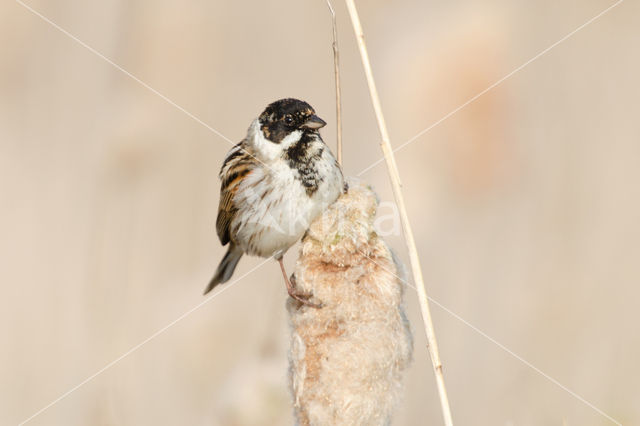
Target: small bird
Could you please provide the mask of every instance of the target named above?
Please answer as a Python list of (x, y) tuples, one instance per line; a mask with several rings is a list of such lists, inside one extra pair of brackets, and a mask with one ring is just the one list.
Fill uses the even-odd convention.
[(344, 179), (340, 166), (318, 132), (326, 124), (309, 104), (300, 100), (289, 98), (272, 102), (250, 126), (246, 137), (229, 151), (224, 160), (219, 176), (221, 180), (221, 190), (216, 227), (222, 246), (230, 244), (204, 294), (208, 293), (217, 285), (229, 280), (243, 254), (254, 255), (266, 258), (273, 257), (279, 262), (289, 295), (303, 304), (315, 307), (320, 306), (309, 301), (310, 295), (297, 292), (295, 288), (295, 278), (288, 279), (282, 260), (285, 252), (301, 238), (313, 220), (317, 217), (346, 190)]

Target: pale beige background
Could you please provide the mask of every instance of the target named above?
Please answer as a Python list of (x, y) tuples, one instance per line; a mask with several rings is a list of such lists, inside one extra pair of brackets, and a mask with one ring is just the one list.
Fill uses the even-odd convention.
[[(614, 423), (488, 339), (487, 335), (624, 425), (640, 424), (640, 313), (640, 119), (640, 4), (627, 0), (419, 138), (396, 154), (430, 294), (436, 301), (484, 333), (486, 337), (439, 306), (432, 308), (454, 415), (457, 425), (608, 425)], [(223, 253), (214, 230), (219, 188), (217, 173), (229, 143), (15, 1), (0, 4), (0, 424), (18, 424), (204, 300), (201, 293)], [(329, 123), (323, 134), (333, 147), (335, 127), (329, 17), (323, 1), (214, 2), (210, 1), (29, 1), (30, 6), (233, 141), (241, 140), (249, 123), (268, 102), (287, 95), (307, 99)], [(286, 383), (287, 331), (284, 287), (277, 265), (270, 261), (31, 420), (32, 425), (292, 425)], [(394, 145), (401, 145), (614, 3), (610, 0), (512, 2), (504, 0), (464, 1), (359, 1), (371, 57)], [(344, 5), (336, 0), (341, 44), (346, 173), (354, 176), (379, 158), (378, 136), (359, 59)], [(441, 416), (414, 291), (405, 294), (416, 341), (413, 366), (407, 373), (405, 396), (394, 419), (397, 425), (439, 425)], [(387, 202), (392, 197), (383, 164), (362, 175)], [(238, 278), (259, 264), (260, 259), (244, 258), (235, 274)], [(400, 237), (387, 238), (404, 262), (408, 259)], [(286, 257), (291, 268), (296, 256), (295, 248)]]

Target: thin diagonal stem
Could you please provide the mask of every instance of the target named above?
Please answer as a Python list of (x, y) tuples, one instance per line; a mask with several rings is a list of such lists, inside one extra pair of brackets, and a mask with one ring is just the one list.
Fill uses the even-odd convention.
[(436, 379), (445, 426), (451, 426), (453, 422), (445, 385), (438, 348), (428, 302), (428, 298), (422, 275), (421, 267), (402, 192), (400, 179), (382, 110), (369, 59), (362, 28), (354, 0), (345, 0), (348, 8), (360, 52), (372, 102), (382, 139), (381, 145), (391, 181), (394, 194), (400, 213), (404, 235), (410, 257), (411, 266), (420, 304), (428, 344), (428, 348)]

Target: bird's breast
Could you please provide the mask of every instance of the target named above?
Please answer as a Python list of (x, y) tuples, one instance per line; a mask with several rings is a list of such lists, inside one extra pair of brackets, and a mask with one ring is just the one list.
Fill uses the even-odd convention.
[(238, 191), (237, 206), (241, 206), (234, 224), (238, 242), (245, 242), (245, 252), (265, 257), (272, 256), (276, 253), (285, 251), (301, 237), (314, 219), (339, 196), (342, 185), (342, 176), (339, 169), (331, 169), (330, 164), (337, 166), (331, 155), (321, 149), (319, 155), (309, 157), (305, 160), (278, 161), (257, 168), (243, 180), (243, 189)]

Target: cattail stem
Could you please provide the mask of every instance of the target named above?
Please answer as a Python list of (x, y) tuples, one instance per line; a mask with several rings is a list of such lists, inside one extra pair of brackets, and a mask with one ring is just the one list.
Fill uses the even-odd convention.
[(404, 236), (409, 253), (412, 272), (416, 286), (428, 344), (428, 348), (436, 379), (445, 426), (453, 425), (451, 412), (447, 395), (436, 338), (429, 307), (427, 294), (423, 279), (419, 258), (403, 197), (400, 178), (383, 114), (370, 63), (364, 38), (364, 34), (354, 0), (345, 0), (350, 15), (367, 81), (372, 102), (382, 140), (381, 145), (383, 153), (387, 166), (394, 195), (400, 214)]
[(340, 77), (339, 58), (338, 39), (337, 30), (336, 15), (331, 3), (330, 0), (325, 0), (330, 11), (332, 19), (333, 40), (332, 44), (334, 64), (335, 90), (336, 112), (336, 125), (337, 147), (337, 159), (339, 164), (342, 165), (342, 128), (341, 105), (341, 96)]

